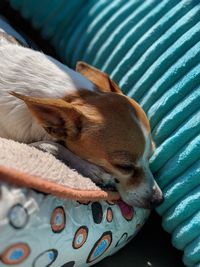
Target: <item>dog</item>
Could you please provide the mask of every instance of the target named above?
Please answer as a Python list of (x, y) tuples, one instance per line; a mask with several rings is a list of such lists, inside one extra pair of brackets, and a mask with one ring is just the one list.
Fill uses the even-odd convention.
[(120, 88), (108, 75), (84, 62), (77, 62), (76, 72), (50, 56), (24, 46), (23, 41), (19, 41), (14, 30), (7, 32), (3, 29), (0, 39), (0, 136), (6, 138), (25, 143), (30, 143), (38, 141), (54, 141), (61, 142), (71, 154), (93, 167), (91, 169), (102, 183), (114, 186), (119, 192), (123, 200), (130, 205), (148, 209), (156, 206), (163, 201), (163, 195), (155, 181), (149, 167), (149, 159), (154, 151), (149, 122), (145, 113), (138, 103), (123, 94)]

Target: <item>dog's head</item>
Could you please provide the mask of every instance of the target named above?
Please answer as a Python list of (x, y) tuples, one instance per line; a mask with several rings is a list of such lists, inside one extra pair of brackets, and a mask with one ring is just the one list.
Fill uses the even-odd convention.
[(77, 65), (77, 71), (91, 81), (94, 85), (94, 91), (90, 91), (85, 88), (79, 90), (73, 94), (67, 95), (62, 99), (46, 99), (20, 95), (16, 93), (11, 94), (25, 101), (32, 114), (48, 133), (58, 140), (63, 142), (73, 153), (90, 162), (101, 167), (108, 175), (102, 176), (103, 182), (115, 185), (125, 202), (140, 207), (149, 208), (158, 204), (162, 201), (162, 194), (154, 179), (149, 167), (149, 159), (153, 152), (153, 145), (152, 143), (149, 122), (143, 110), (135, 101), (124, 95), (116, 84), (110, 79), (108, 75), (82, 62)]

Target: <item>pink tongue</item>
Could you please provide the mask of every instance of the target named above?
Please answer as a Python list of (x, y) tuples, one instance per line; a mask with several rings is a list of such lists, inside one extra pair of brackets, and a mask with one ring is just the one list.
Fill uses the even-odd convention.
[(128, 219), (126, 220), (131, 220), (133, 217), (134, 211), (133, 207), (127, 204), (123, 201), (121, 199), (117, 201), (117, 203), (119, 207), (124, 218)]

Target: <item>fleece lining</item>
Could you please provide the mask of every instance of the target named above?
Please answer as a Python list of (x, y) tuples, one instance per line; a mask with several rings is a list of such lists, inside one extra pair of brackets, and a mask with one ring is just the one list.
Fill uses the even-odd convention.
[(0, 180), (9, 182), (19, 186), (29, 187), (45, 193), (49, 193), (64, 198), (87, 200), (113, 199), (118, 199), (118, 193), (112, 192), (105, 192), (98, 187), (88, 178), (83, 176), (76, 171), (70, 168), (58, 160), (52, 155), (46, 152), (41, 151), (33, 147), (10, 140), (0, 138)]

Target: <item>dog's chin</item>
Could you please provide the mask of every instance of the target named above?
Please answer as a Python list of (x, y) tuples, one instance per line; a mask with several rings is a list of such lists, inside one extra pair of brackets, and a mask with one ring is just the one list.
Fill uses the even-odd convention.
[(135, 208), (135, 207), (150, 210), (151, 208), (151, 206), (149, 202), (148, 201), (144, 202), (143, 202), (139, 200), (131, 200), (122, 194), (120, 192), (116, 187), (116, 186), (114, 182), (114, 177), (113, 177), (101, 168), (95, 165), (91, 164), (88, 172), (88, 177), (95, 182), (95, 184), (103, 190), (105, 191), (118, 192), (120, 196), (120, 200), (118, 201), (123, 201), (127, 206)]

